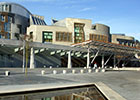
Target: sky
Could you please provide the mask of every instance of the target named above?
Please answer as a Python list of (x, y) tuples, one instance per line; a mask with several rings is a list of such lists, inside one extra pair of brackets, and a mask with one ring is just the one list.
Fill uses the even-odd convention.
[(93, 24), (98, 23), (104, 24), (110, 26), (110, 32), (113, 33), (120, 33), (125, 34), (128, 36), (132, 36), (139, 40), (140, 40), (140, 0), (0, 0), (1, 1), (14, 2), (22, 5), (26, 8), (33, 14), (35, 14), (40, 15), (45, 17), (45, 20), (48, 25), (51, 25), (51, 20), (52, 18), (60, 20), (68, 17), (74, 18), (78, 18), (91, 19)]

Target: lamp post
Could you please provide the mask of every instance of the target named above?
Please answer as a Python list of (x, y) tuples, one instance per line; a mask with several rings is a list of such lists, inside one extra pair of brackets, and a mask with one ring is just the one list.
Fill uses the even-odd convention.
[(23, 67), (22, 65), (23, 70), (21, 71), (25, 72), (25, 40), (23, 40)]
[[(21, 39), (23, 42), (23, 60), (22, 71), (26, 73), (24, 74), (27, 75), (27, 71), (28, 61), (28, 57), (29, 43), (27, 42), (32, 42), (32, 36), (25, 35), (23, 39), (23, 36)], [(25, 58), (26, 58), (26, 59), (25, 60)]]

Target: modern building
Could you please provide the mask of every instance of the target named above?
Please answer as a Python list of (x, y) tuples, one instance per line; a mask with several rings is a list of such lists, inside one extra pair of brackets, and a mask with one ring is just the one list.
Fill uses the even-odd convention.
[(121, 44), (122, 45), (129, 46), (136, 47), (136, 42), (134, 38), (134, 37), (129, 36), (125, 36), (125, 34), (112, 34), (111, 37), (112, 43)]
[(110, 40), (110, 28), (108, 26), (101, 24), (97, 24), (93, 25), (91, 20), (86, 19), (70, 18), (66, 18), (62, 20), (60, 20), (58, 21), (49, 26), (47, 25), (30, 25), (32, 26), (28, 27), (27, 32), (28, 36), (29, 34), (33, 34), (33, 41), (36, 42), (42, 42), (40, 43), (51, 42), (56, 44), (69, 45), (70, 45), (74, 43), (78, 43), (83, 42), (87, 40), (96, 40), (104, 42), (109, 42)]
[(20, 35), (25, 35), (27, 31), (27, 27), (28, 27), (33, 24), (35, 25), (39, 24), (37, 25), (46, 25), (46, 23), (44, 21), (44, 17), (35, 15), (33, 15), (24, 7), (18, 4), (14, 3), (4, 2), (0, 2), (0, 38), (11, 39), (18, 39), (18, 40), (20, 39)]
[[(73, 67), (85, 67), (87, 62), (88, 57), (89, 61), (95, 57), (98, 52), (95, 53), (96, 49), (94, 52), (90, 53), (87, 54), (87, 51), (81, 52), (79, 51), (68, 52), (68, 50), (64, 50), (62, 49), (66, 46), (72, 50), (73, 50), (71, 46), (73, 44), (78, 44), (86, 41), (91, 40), (95, 42), (98, 41), (97, 45), (100, 45), (99, 49), (103, 46), (107, 45), (108, 46), (115, 44), (121, 44), (121, 46), (124, 47), (123, 45), (131, 46), (135, 46), (135, 42), (133, 37), (126, 36), (124, 35), (110, 34), (110, 27), (106, 25), (97, 23), (92, 25), (92, 21), (88, 19), (71, 18), (67, 18), (60, 20), (51, 20), (53, 21), (52, 25), (47, 25), (44, 20), (44, 16), (33, 15), (32, 13), (22, 6), (14, 3), (0, 2), (0, 38), (9, 39), (13, 39), (12, 43), (16, 40), (18, 40), (22, 39), (24, 35), (31, 37), (32, 37), (32, 41), (34, 45), (39, 45), (38, 49), (35, 47), (30, 49), (31, 53), (31, 57), (28, 57), (31, 61), (36, 67), (51, 66), (57, 67), (55, 66), (67, 67), (68, 63), (70, 60), (68, 62), (68, 58), (71, 58), (71, 62)], [(23, 64), (23, 41), (18, 41), (22, 44), (17, 45), (21, 47), (6, 47), (2, 45), (0, 49), (0, 66), (3, 67), (21, 67)], [(112, 54), (105, 52), (101, 49), (100, 53), (95, 60), (96, 63), (98, 63), (98, 66), (102, 66), (104, 62), (103, 58), (104, 59), (107, 60), (107, 58), (111, 59), (110, 65), (113, 65), (113, 59)], [(42, 44), (44, 46), (49, 45), (50, 47), (51, 48), (43, 47), (42, 48)], [(59, 49), (55, 48), (53, 50), (54, 46), (58, 47)], [(118, 59), (116, 54), (114, 54), (116, 58), (114, 59)], [(115, 47), (119, 45), (114, 45)], [(19, 42), (15, 42), (16, 44)], [(59, 46), (61, 47), (63, 48), (59, 48)], [(106, 55), (102, 54), (106, 53)], [(68, 56), (68, 54), (70, 55), (72, 56)], [(86, 49), (85, 47), (84, 50)]]

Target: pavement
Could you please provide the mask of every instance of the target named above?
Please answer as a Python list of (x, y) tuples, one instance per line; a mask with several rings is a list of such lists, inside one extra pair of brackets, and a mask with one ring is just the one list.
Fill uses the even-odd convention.
[[(0, 93), (4, 92), (5, 91), (19, 90), (33, 88), (50, 87), (65, 86), (69, 86), (74, 84), (78, 84), (93, 83), (98, 85), (100, 89), (104, 89), (105, 90), (101, 91), (104, 92), (110, 89), (113, 90), (112, 95), (110, 92), (110, 96), (113, 95), (114, 92), (116, 93), (122, 97), (123, 99), (110, 99), (113, 100), (124, 100), (124, 99), (128, 100), (140, 100), (140, 94), (139, 96), (140, 90), (140, 71), (109, 71), (102, 73), (103, 72), (95, 73), (96, 72), (89, 73), (85, 73), (81, 74), (79, 68), (75, 69), (76, 71), (76, 73), (74, 74), (70, 73), (71, 69), (68, 69), (67, 74), (62, 74), (62, 69), (49, 69), (45, 68), (41, 69), (29, 70), (27, 76), (22, 72), (22, 69), (18, 68), (8, 69), (10, 68), (0, 69)], [(6, 71), (7, 70), (11, 72), (11, 75), (7, 77), (8, 76), (4, 76), (4, 71)], [(58, 74), (51, 74), (53, 70), (57, 70), (58, 72)], [(45, 75), (41, 75), (41, 70), (45, 70), (46, 74)], [(108, 87), (106, 90), (104, 88), (105, 86)], [(100, 88), (100, 86), (103, 87), (103, 88)]]

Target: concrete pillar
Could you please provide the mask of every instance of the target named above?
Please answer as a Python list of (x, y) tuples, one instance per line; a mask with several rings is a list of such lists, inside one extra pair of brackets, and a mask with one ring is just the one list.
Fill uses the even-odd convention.
[(87, 68), (89, 68), (90, 60), (89, 49), (88, 47), (87, 59)]
[(71, 57), (71, 51), (69, 51), (68, 54), (68, 63), (67, 68), (72, 68)]
[(35, 63), (34, 54), (34, 50), (35, 49), (31, 48), (30, 61), (30, 69), (34, 69), (35, 67)]
[(102, 68), (104, 68), (104, 55), (102, 55)]
[(124, 42), (122, 42), (122, 45), (124, 45)]

